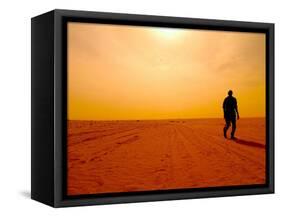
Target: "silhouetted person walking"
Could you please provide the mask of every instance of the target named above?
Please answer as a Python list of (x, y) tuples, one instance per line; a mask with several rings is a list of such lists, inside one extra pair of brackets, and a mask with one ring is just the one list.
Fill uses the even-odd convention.
[(233, 94), (232, 90), (230, 90), (228, 91), (228, 95), (225, 99), (223, 103), (223, 107), (225, 123), (226, 123), (224, 129), (223, 128), (224, 133), (224, 137), (227, 138), (227, 130), (229, 129), (230, 125), (232, 125), (231, 138), (231, 139), (235, 139), (236, 122), (236, 113), (237, 115), (237, 120), (239, 119), (239, 115), (236, 98), (232, 96)]

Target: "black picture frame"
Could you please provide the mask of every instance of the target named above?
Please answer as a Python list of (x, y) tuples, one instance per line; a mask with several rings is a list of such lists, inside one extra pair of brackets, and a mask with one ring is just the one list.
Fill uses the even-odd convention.
[[(63, 10), (54, 10), (39, 16), (32, 18), (31, 41), (31, 90), (32, 94), (31, 111), (32, 115), (31, 158), (31, 198), (54, 207), (61, 207), (136, 202), (169, 200), (180, 199), (215, 197), (259, 194), (274, 193), (274, 23), (263, 23), (217, 20), (171, 17), (96, 12)], [(65, 191), (66, 187), (66, 136), (67, 130), (66, 126), (67, 116), (67, 66), (66, 61), (67, 43), (66, 38), (67, 30), (66, 25), (67, 21), (98, 23), (119, 24), (147, 26), (168, 27), (214, 30), (249, 32), (261, 32), (266, 34), (266, 153), (266, 185), (260, 185), (225, 187), (218, 187), (178, 190), (164, 190), (152, 191), (73, 196), (67, 196)]]

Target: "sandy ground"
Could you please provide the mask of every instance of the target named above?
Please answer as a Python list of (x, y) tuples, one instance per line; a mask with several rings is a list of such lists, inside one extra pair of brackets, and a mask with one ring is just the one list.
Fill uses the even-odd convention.
[(67, 154), (68, 160), (67, 191), (68, 195), (89, 194), (113, 192), (120, 192), (201, 187), (226, 186), (254, 184), (265, 184), (265, 118), (247, 118), (237, 121), (237, 134), (238, 140), (234, 141), (223, 137), (222, 130), (224, 123), (223, 119), (204, 119), (149, 121), (68, 121), (68, 141)]

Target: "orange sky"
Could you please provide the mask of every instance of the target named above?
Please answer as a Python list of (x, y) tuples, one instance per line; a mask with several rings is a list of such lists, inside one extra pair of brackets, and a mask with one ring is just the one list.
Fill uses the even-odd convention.
[(259, 33), (248, 33), (182, 29), (175, 29), (118, 25), (77, 23), (69, 22), (68, 27), (68, 120), (111, 120), (150, 119), (195, 118), (207, 118), (222, 117), (222, 102), (228, 90), (232, 89), (238, 101), (239, 112), (241, 117), (265, 117), (265, 34)]

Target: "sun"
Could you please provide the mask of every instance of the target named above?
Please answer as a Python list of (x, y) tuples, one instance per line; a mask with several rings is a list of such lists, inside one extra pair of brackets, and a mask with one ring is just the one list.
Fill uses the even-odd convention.
[(182, 34), (184, 30), (176, 28), (168, 28), (162, 27), (158, 27), (154, 29), (155, 33), (161, 37), (165, 39), (166, 39), (170, 40), (175, 39)]

